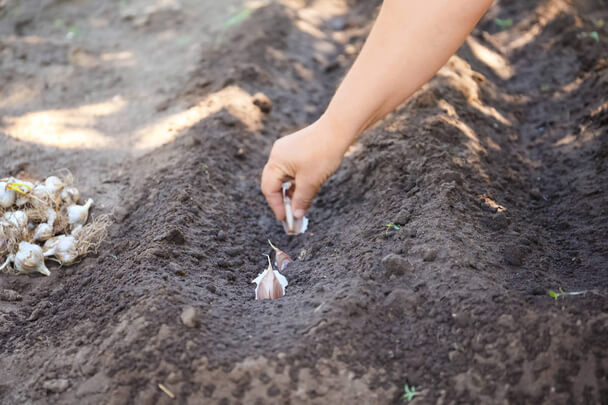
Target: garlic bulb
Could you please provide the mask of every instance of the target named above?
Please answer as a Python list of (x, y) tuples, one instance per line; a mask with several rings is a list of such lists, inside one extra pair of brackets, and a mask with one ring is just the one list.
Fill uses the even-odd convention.
[(15, 180), (13, 184), (19, 188), (22, 192), (17, 194), (15, 203), (19, 208), (26, 204), (30, 200), (28, 195), (34, 187), (34, 184), (30, 182), (21, 180)]
[(37, 184), (32, 190), (32, 194), (36, 197), (40, 199), (50, 198), (52, 200), (58, 200), (60, 192), (64, 189), (64, 184), (58, 177), (54, 176), (50, 176), (42, 183)]
[(285, 269), (289, 264), (293, 262), (293, 261), (286, 253), (274, 246), (270, 240), (267, 241), (275, 252), (275, 264), (277, 267), (279, 271), (281, 271)]
[(6, 189), (9, 183), (6, 181), (0, 181), (0, 207), (5, 208), (9, 208), (15, 203), (16, 197), (16, 193), (14, 190)]
[(18, 252), (9, 256), (4, 264), (0, 268), (0, 270), (4, 269), (12, 261), (15, 269), (20, 273), (27, 274), (38, 272), (46, 276), (50, 276), (50, 272), (44, 262), (44, 258), (41, 247), (37, 245), (22, 241), (20, 242)]
[(5, 212), (3, 218), (6, 224), (6, 225), (15, 227), (16, 228), (23, 228), (27, 227), (28, 223), (28, 218), (26, 212), (19, 210), (21, 211)]
[(34, 241), (45, 241), (53, 237), (53, 226), (50, 225), (46, 223), (41, 223), (35, 228), (33, 237)]
[(79, 201), (80, 197), (80, 194), (78, 189), (74, 187), (67, 187), (69, 188), (64, 188), (60, 193), (60, 197), (63, 202), (67, 204), (75, 204)]
[(73, 231), (76, 231), (80, 228), (87, 222), (89, 210), (92, 205), (94, 201), (90, 199), (83, 205), (71, 205), (67, 207), (67, 211), (68, 219), (70, 225)]
[(54, 256), (59, 260), (62, 265), (70, 265), (78, 258), (77, 241), (73, 236), (60, 235), (52, 238), (46, 241), (43, 247), (44, 257)]
[(46, 179), (44, 184), (46, 189), (50, 192), (56, 194), (58, 194), (64, 187), (64, 183), (58, 177), (54, 176), (51, 176)]
[(254, 279), (252, 282), (257, 284), (255, 292), (256, 296), (255, 300), (268, 299), (277, 299), (283, 297), (285, 293), (285, 288), (288, 284), (287, 279), (281, 274), (277, 270), (273, 270), (270, 258), (268, 255), (268, 268)]

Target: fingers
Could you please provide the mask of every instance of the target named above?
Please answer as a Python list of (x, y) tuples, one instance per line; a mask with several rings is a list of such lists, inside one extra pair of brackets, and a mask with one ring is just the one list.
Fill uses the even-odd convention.
[(297, 177), (295, 183), (295, 190), (293, 195), (292, 204), (295, 218), (301, 218), (305, 216), (306, 212), (310, 206), (315, 196), (319, 190), (319, 186), (300, 180), (299, 182)]
[(285, 175), (282, 170), (269, 163), (264, 168), (261, 181), (261, 188), (264, 195), (277, 220), (282, 222), (285, 218), (285, 210), (283, 205), (282, 192), (283, 179)]

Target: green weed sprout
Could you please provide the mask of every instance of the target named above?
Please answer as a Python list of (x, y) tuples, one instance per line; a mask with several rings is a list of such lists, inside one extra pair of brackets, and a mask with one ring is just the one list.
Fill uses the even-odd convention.
[(412, 400), (419, 394), (414, 386), (410, 386), (406, 385), (404, 387), (404, 393), (402, 397), (403, 400), (407, 400), (409, 402)]
[(494, 21), (496, 25), (502, 29), (503, 30), (507, 29), (513, 26), (513, 19), (511, 18), (504, 19), (496, 18)]
[(398, 225), (391, 223), (389, 223), (384, 226), (388, 227), (391, 228), (391, 227), (395, 229), (396, 230), (400, 230), (400, 227)]
[(564, 292), (562, 288), (560, 286), (559, 291), (560, 292), (557, 292), (553, 290), (549, 290), (549, 294), (556, 302), (561, 296), (563, 299), (564, 295)]

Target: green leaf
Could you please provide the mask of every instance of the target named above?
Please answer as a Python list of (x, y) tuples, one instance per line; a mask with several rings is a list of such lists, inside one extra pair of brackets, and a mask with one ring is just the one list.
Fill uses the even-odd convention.
[(414, 397), (418, 395), (418, 392), (416, 392), (416, 388), (414, 386), (410, 387), (407, 385), (405, 385), (404, 388), (404, 393), (402, 397), (402, 399), (407, 400), (408, 402), (412, 400)]
[(558, 299), (559, 295), (559, 294), (552, 290), (549, 290), (549, 295), (556, 300)]
[(588, 35), (597, 42), (599, 42), (600, 38), (599, 40), (599, 35), (597, 31), (593, 31)]

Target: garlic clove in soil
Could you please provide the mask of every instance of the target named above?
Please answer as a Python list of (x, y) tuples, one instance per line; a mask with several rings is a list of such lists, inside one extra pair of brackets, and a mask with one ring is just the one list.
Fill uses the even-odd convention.
[(283, 297), (285, 294), (285, 288), (288, 284), (287, 280), (278, 270), (273, 270), (270, 258), (267, 254), (268, 261), (268, 268), (254, 279), (251, 283), (256, 283), (256, 288), (255, 292), (256, 296), (255, 300), (268, 299), (277, 299)]
[(50, 276), (50, 272), (44, 262), (44, 258), (42, 248), (37, 245), (22, 241), (20, 242), (18, 251), (12, 258), (13, 263), (16, 270), (21, 273), (28, 274), (38, 272), (46, 276)]
[(9, 183), (6, 181), (0, 181), (0, 207), (5, 208), (9, 208), (15, 203), (16, 199), (16, 193), (14, 190), (6, 189)]
[(63, 202), (67, 204), (77, 204), (80, 198), (80, 194), (78, 189), (74, 187), (68, 187), (63, 189), (60, 193), (60, 197)]
[(87, 221), (90, 208), (94, 201), (90, 199), (83, 205), (76, 205), (76, 204), (68, 206), (67, 209), (68, 220), (71, 227), (73, 231), (76, 231), (84, 225)]
[(283, 222), (283, 227), (285, 231), (288, 235), (297, 235), (306, 232), (308, 225), (308, 217), (296, 218), (293, 216), (291, 198), (287, 194), (287, 192), (292, 186), (291, 182), (286, 182), (282, 184), (283, 203), (285, 210), (286, 218)]
[(46, 241), (43, 247), (43, 253), (44, 257), (55, 256), (63, 266), (73, 264), (78, 257), (77, 241), (73, 236), (59, 235)]
[(275, 252), (275, 264), (277, 267), (279, 271), (283, 271), (289, 264), (293, 262), (293, 261), (286, 253), (274, 246), (270, 240), (267, 241)]
[(12, 226), (16, 228), (23, 228), (27, 227), (28, 223), (28, 219), (27, 215), (24, 211), (20, 210), (19, 211), (5, 212), (3, 218), (7, 225)]

